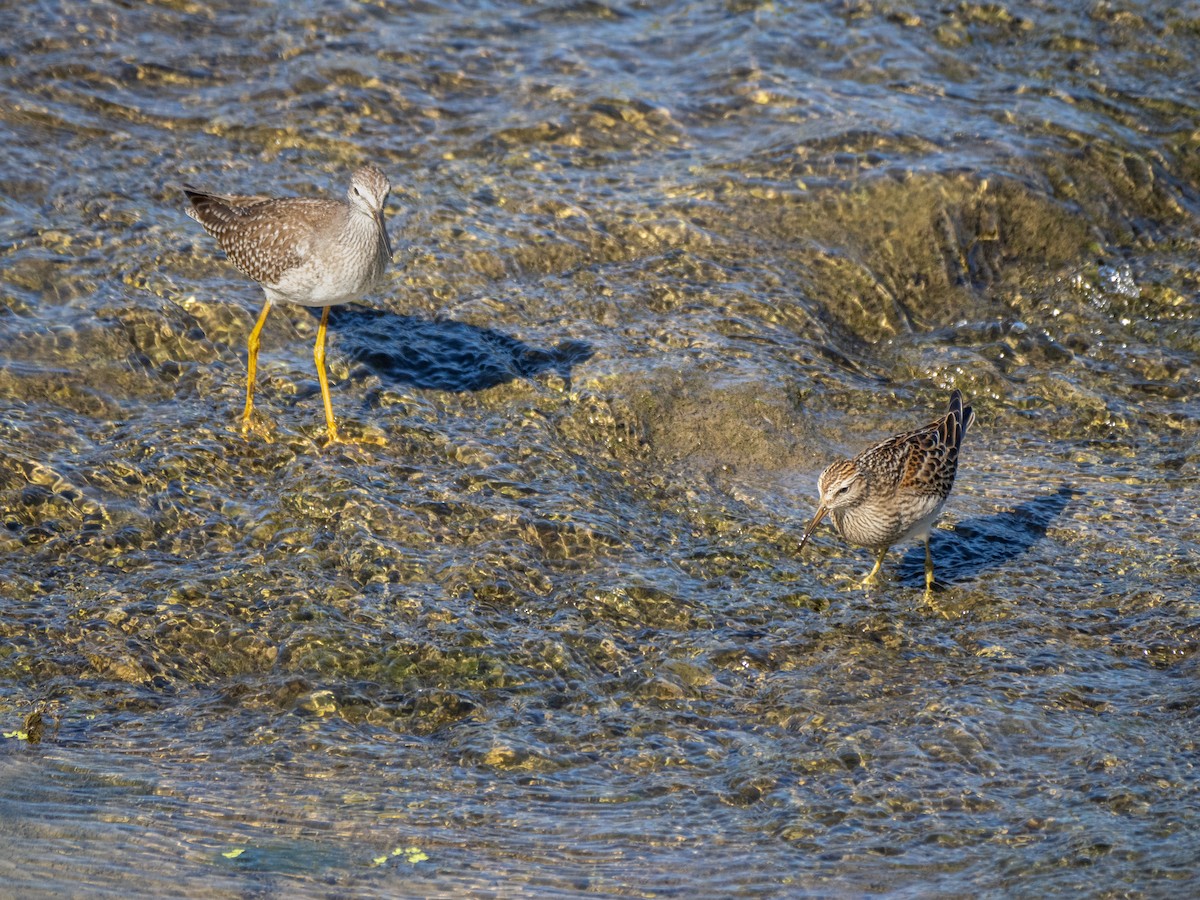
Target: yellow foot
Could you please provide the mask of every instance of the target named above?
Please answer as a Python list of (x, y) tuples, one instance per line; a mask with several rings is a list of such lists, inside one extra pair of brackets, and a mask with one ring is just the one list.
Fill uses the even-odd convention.
[(877, 577), (882, 565), (883, 560), (886, 554), (886, 547), (878, 552), (876, 558), (874, 565), (870, 571), (860, 583), (858, 587), (863, 588), (873, 586), (879, 581)]
[(380, 429), (369, 426), (360, 428), (352, 423), (349, 427), (349, 433), (341, 429), (326, 429), (326, 436), (323, 446), (330, 447), (337, 445), (344, 446), (369, 447), (386, 447), (388, 443), (385, 434)]
[(253, 418), (242, 418), (240, 429), (243, 437), (248, 440), (252, 438), (258, 439), (268, 443), (272, 442), (270, 426), (265, 422)]
[(935, 592), (940, 592), (944, 589), (942, 585), (936, 583), (933, 578), (932, 572), (927, 573), (925, 590), (922, 598), (927, 602), (931, 602), (934, 596)]
[(922, 604), (927, 607), (934, 613), (943, 618), (949, 620), (961, 614), (961, 611), (957, 613), (952, 605), (950, 608), (944, 608), (938, 598), (941, 588), (935, 591), (931, 584), (922, 595)]

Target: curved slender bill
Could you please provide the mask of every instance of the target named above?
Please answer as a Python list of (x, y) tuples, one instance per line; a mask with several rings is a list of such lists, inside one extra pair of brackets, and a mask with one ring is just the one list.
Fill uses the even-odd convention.
[(805, 530), (797, 552), (802, 552), (811, 535), (828, 511), (827, 507), (820, 505), (817, 510), (812, 520)]

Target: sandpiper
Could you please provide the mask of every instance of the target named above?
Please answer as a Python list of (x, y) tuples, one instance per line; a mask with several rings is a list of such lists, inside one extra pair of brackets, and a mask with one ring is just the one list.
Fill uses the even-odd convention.
[(249, 336), (246, 402), (242, 419), (243, 434), (250, 429), (260, 333), (273, 302), (284, 301), (322, 309), (314, 351), (330, 442), (338, 440), (325, 367), (325, 341), (329, 307), (357, 299), (381, 279), (392, 257), (382, 211), (391, 186), (383, 171), (371, 164), (353, 172), (346, 200), (282, 198), (214, 194), (185, 185), (184, 190), (191, 205), (186, 211), (214, 237), (237, 269), (261, 286), (267, 299)]
[(950, 493), (955, 479), (961, 442), (975, 418), (971, 406), (964, 406), (960, 390), (951, 392), (948, 412), (935, 421), (914, 431), (896, 435), (849, 460), (839, 459), (827, 467), (819, 478), (819, 506), (800, 543), (801, 551), (821, 520), (829, 514), (842, 537), (848, 542), (876, 550), (875, 564), (861, 584), (872, 585), (890, 546), (910, 538), (924, 539), (926, 596), (931, 595), (934, 574), (929, 542), (930, 531)]

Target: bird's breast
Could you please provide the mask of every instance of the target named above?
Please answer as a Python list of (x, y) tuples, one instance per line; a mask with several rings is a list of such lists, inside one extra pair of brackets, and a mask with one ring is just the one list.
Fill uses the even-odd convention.
[(265, 285), (277, 298), (302, 305), (316, 307), (337, 305), (357, 299), (370, 290), (381, 278), (389, 261), (383, 249), (383, 242), (373, 219), (352, 215), (347, 226), (337, 235), (326, 241), (315, 241), (298, 265), (286, 271), (271, 284)]

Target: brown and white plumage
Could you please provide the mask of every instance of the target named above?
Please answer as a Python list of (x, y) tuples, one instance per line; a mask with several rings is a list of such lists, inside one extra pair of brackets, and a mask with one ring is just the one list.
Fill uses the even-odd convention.
[(962, 440), (975, 418), (971, 406), (964, 406), (961, 392), (953, 390), (946, 415), (921, 428), (895, 436), (860, 453), (853, 460), (837, 460), (825, 469), (819, 480), (820, 500), (816, 514), (805, 531), (800, 546), (801, 551), (826, 513), (831, 516), (840, 535), (849, 542), (876, 550), (876, 562), (864, 583), (872, 582), (889, 547), (910, 538), (921, 538), (925, 541), (927, 593), (934, 582), (928, 535), (953, 487)]
[(223, 195), (183, 186), (190, 205), (186, 211), (214, 237), (237, 269), (262, 287), (267, 299), (249, 338), (247, 399), (243, 417), (243, 431), (250, 427), (259, 336), (272, 302), (290, 302), (323, 309), (314, 350), (330, 439), (337, 439), (324, 364), (324, 343), (329, 307), (356, 299), (378, 283), (391, 259), (391, 249), (382, 212), (391, 186), (382, 171), (371, 164), (354, 171), (345, 201), (318, 199)]

